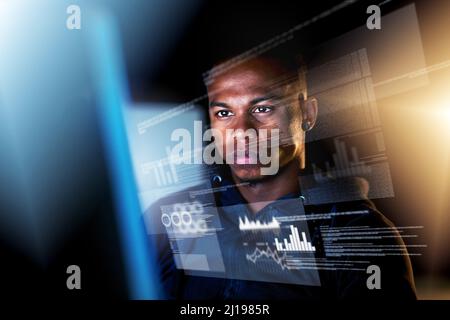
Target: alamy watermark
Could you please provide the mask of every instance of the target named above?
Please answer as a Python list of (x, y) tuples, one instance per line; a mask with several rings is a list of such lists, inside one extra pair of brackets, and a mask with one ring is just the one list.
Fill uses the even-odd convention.
[(77, 5), (72, 5), (74, 4), (67, 6), (66, 13), (69, 15), (66, 20), (66, 25), (67, 29), (72, 30), (80, 30), (81, 28), (81, 8)]
[[(202, 134), (202, 121), (194, 121), (194, 133), (193, 138), (189, 129), (179, 128), (174, 130), (171, 135), (171, 141), (178, 143), (170, 150), (170, 162), (177, 164), (217, 164), (260, 165), (261, 175), (275, 175), (279, 169), (279, 128), (265, 129), (256, 129), (250, 128), (246, 130), (240, 129), (226, 129), (224, 132), (215, 128), (207, 129)], [(204, 142), (209, 142), (204, 148), (203, 146)]]

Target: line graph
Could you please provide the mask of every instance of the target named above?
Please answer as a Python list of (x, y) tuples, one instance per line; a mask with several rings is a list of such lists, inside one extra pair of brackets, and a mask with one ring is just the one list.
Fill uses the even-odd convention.
[(261, 249), (257, 247), (255, 248), (254, 252), (250, 254), (246, 254), (246, 256), (247, 260), (255, 264), (256, 264), (259, 259), (264, 258), (268, 258), (274, 260), (284, 271), (285, 269), (289, 270), (290, 268), (286, 263), (286, 253), (284, 253), (280, 256), (276, 250), (273, 250), (267, 245), (266, 249)]

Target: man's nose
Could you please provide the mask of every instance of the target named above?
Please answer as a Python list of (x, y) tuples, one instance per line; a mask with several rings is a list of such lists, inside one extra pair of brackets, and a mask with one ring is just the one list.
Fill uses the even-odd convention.
[(233, 129), (232, 134), (227, 142), (235, 145), (237, 142), (237, 149), (242, 148), (244, 145), (246, 149), (248, 146), (256, 147), (256, 139), (258, 139), (258, 134), (257, 127), (252, 119), (250, 115), (243, 115), (237, 118), (233, 125)]
[(236, 118), (236, 121), (233, 127), (233, 129), (237, 130), (238, 132), (236, 133), (240, 133), (241, 131), (245, 131), (244, 132), (249, 129), (256, 129), (254, 121), (252, 121), (251, 116), (247, 114), (244, 114)]

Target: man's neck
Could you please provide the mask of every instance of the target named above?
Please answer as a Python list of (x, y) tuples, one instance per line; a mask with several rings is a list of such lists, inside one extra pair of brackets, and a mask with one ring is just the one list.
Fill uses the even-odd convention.
[(248, 203), (249, 208), (254, 214), (272, 202), (290, 193), (299, 193), (299, 188), (298, 175), (300, 170), (298, 161), (291, 161), (291, 162), (282, 168), (281, 168), (277, 175), (247, 184), (241, 184), (241, 181), (233, 175), (233, 179), (236, 184), (238, 184), (238, 189), (243, 197)]

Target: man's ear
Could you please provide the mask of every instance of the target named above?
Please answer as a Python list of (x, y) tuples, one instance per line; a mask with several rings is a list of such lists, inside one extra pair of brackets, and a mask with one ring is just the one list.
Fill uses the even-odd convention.
[(302, 127), (304, 131), (307, 131), (314, 127), (314, 126), (316, 122), (318, 111), (318, 102), (316, 98), (314, 97), (305, 98), (306, 94), (304, 93), (300, 93), (298, 97), (299, 103), (301, 109), (302, 115)]

